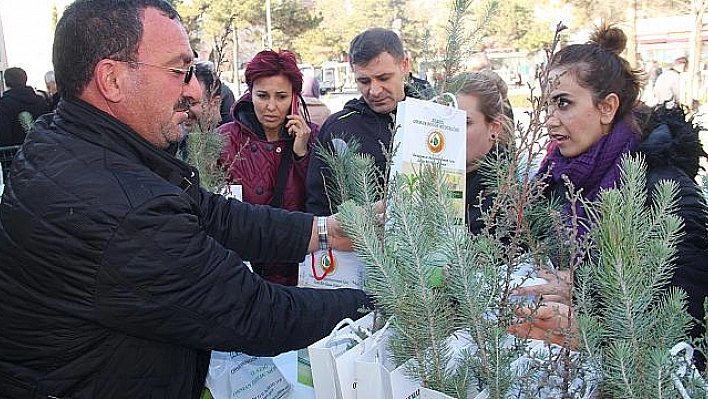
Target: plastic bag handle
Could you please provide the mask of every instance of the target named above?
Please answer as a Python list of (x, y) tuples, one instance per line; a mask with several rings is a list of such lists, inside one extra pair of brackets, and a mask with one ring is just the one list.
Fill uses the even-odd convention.
[[(670, 349), (670, 354), (675, 357), (682, 357), (684, 362), (676, 371), (672, 373), (672, 379), (675, 387), (679, 392), (683, 399), (690, 399), (691, 396), (683, 385), (680, 379), (690, 373), (693, 374), (692, 378), (701, 381), (704, 389), (706, 388), (706, 384), (702, 380), (701, 376), (693, 365), (692, 361), (694, 352), (694, 348), (687, 342), (680, 342)], [(683, 351), (683, 355), (679, 354)]]
[(362, 339), (355, 334), (347, 333), (338, 337), (338, 331), (346, 326), (354, 326), (354, 321), (350, 318), (346, 318), (339, 321), (335, 326), (330, 334), (329, 340), (325, 341), (329, 344), (336, 338), (351, 338), (350, 335), (356, 336), (355, 341), (357, 338), (360, 343)]
[(329, 340), (327, 340), (326, 346), (331, 347), (337, 345), (341, 342), (346, 341), (355, 341), (359, 344), (363, 343), (363, 339), (354, 333), (348, 333), (343, 335), (337, 336), (331, 336)]
[[(327, 346), (331, 346), (331, 345), (335, 340), (339, 341), (349, 339), (357, 341), (358, 343), (362, 343), (363, 339), (359, 335), (354, 332), (348, 332), (342, 335), (338, 335), (339, 330), (346, 326), (350, 326), (353, 327), (355, 323), (351, 318), (345, 318), (338, 322), (333, 329), (328, 340), (326, 342)], [(368, 329), (362, 328), (362, 330), (368, 337), (372, 337), (373, 335)]]
[(386, 322), (383, 327), (372, 334), (368, 335), (371, 339), (370, 342), (370, 346), (362, 345), (361, 352), (362, 355), (367, 349), (375, 346), (379, 344), (379, 342), (383, 340), (385, 336), (385, 332), (389, 327), (390, 322), (393, 317), (392, 315)]
[[(449, 99), (453, 106), (445, 106), (450, 111), (446, 113), (440, 113), (436, 112), (437, 115), (444, 119), (448, 119), (454, 116), (459, 107), (456, 98), (453, 94), (448, 92), (444, 92), (439, 95), (434, 99), (433, 103), (440, 105), (445, 105), (434, 101), (438, 99), (442, 100), (446, 98)], [(431, 108), (430, 106), (425, 108)]]

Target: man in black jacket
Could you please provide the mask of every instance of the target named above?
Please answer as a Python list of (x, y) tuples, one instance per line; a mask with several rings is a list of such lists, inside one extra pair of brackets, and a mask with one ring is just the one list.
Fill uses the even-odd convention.
[(35, 92), (33, 88), (26, 85), (27, 79), (26, 72), (20, 68), (14, 67), (6, 69), (4, 73), (5, 84), (8, 89), (0, 99), (0, 146), (9, 146), (22, 144), (26, 135), (26, 131), (21, 120), (21, 114), (26, 113), (27, 120), (33, 121), (42, 114), (50, 112), (49, 106), (45, 100)]
[(0, 398), (198, 398), (202, 390), (212, 350), (240, 351), (255, 355), (269, 355), (304, 347), (327, 334), (341, 318), (361, 316), (359, 309), (370, 304), (366, 295), (360, 290), (317, 290), (271, 285), (249, 271), (242, 261), (300, 261), (307, 252), (326, 245), (341, 249), (351, 248), (334, 217), (322, 218), (229, 200), (199, 188), (198, 171), (163, 151), (180, 137), (179, 124), (186, 119), (186, 105), (202, 96), (193, 72), (193, 55), (187, 35), (174, 8), (164, 0), (78, 0), (67, 8), (57, 26), (53, 54), (57, 82), (62, 99), (55, 114), (40, 117), (15, 159), (0, 207), (0, 372)]
[[(380, 28), (371, 28), (357, 35), (350, 44), (349, 59), (361, 98), (352, 100), (346, 103), (343, 110), (329, 116), (320, 129), (319, 140), (324, 146), (332, 151), (353, 137), (360, 145), (360, 152), (372, 155), (382, 177), (385, 173), (386, 159), (381, 146), (389, 149), (395, 122), (395, 118), (398, 102), (403, 101), (406, 96), (417, 98), (416, 90), (407, 84), (411, 60), (405, 54), (401, 40), (395, 32)], [(306, 183), (306, 211), (319, 215), (330, 215), (336, 212), (337, 203), (332, 203), (327, 191), (331, 173), (319, 157), (311, 157)]]

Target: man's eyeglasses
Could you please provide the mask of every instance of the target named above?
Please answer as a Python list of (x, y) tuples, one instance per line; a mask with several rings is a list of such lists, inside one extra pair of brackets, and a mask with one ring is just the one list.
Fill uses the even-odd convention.
[(132, 64), (143, 65), (168, 71), (180, 75), (184, 75), (184, 83), (187, 84), (189, 83), (194, 73), (195, 67), (194, 65), (190, 65), (187, 69), (168, 67), (137, 61), (116, 60), (116, 61), (126, 63)]
[(191, 108), (201, 103), (198, 101), (187, 98), (181, 98), (178, 102), (174, 107), (175, 112), (189, 112)]

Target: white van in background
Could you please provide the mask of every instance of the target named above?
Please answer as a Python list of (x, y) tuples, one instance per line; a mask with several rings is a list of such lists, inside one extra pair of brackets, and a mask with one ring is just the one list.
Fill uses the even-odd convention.
[(305, 76), (309, 76), (314, 77), (315, 75), (315, 71), (314, 67), (310, 64), (297, 64), (300, 70), (303, 74)]

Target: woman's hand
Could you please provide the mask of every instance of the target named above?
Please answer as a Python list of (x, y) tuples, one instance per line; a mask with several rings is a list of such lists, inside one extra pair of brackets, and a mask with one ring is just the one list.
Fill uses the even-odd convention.
[(554, 302), (543, 302), (537, 308), (525, 307), (520, 307), (516, 309), (515, 313), (525, 321), (508, 327), (509, 333), (525, 339), (534, 339), (541, 340), (562, 346), (567, 348), (574, 349), (578, 347), (578, 331), (577, 320), (573, 312), (571, 307), (566, 304)]
[(567, 305), (571, 305), (572, 283), (569, 271), (565, 270), (552, 273), (545, 270), (539, 270), (537, 275), (549, 283), (524, 287), (519, 287), (513, 290), (513, 295), (526, 296), (535, 296), (544, 302), (555, 302)]
[(298, 157), (304, 157), (308, 151), (308, 146), (311, 130), (301, 114), (291, 115), (293, 114), (285, 116), (288, 120), (286, 124), (286, 129), (290, 135), (294, 137), (293, 153)]

